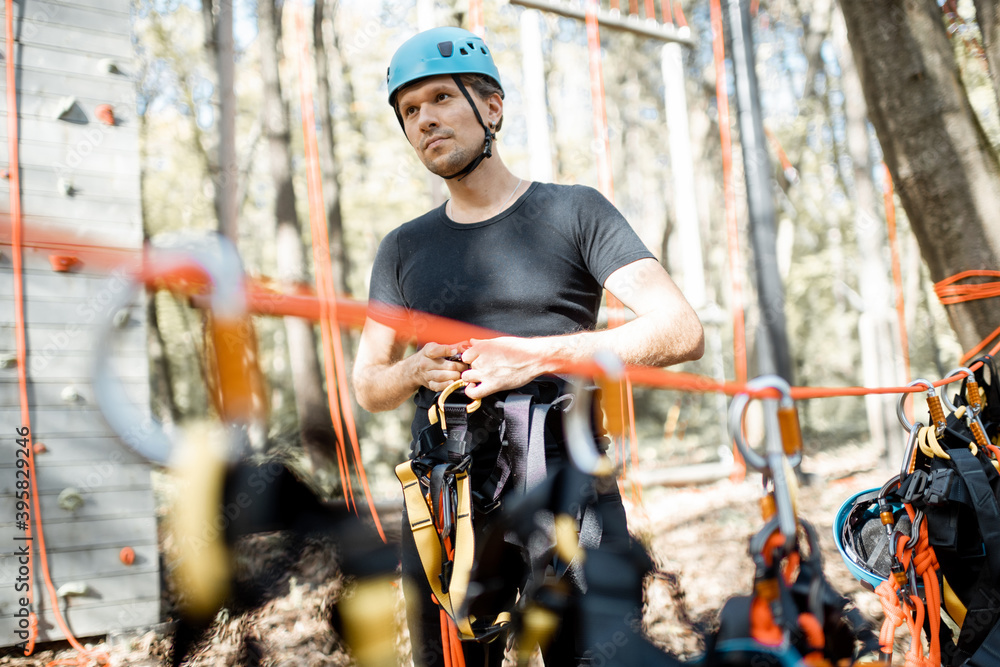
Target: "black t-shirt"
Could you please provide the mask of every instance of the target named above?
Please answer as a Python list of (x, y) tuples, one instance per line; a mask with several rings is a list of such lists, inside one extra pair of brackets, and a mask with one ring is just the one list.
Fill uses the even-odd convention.
[[(653, 256), (616, 208), (602, 194), (590, 187), (533, 183), (511, 207), (494, 217), (478, 223), (462, 224), (448, 219), (443, 205), (393, 230), (381, 242), (373, 266), (369, 297), (373, 301), (450, 318), (510, 335), (529, 337), (566, 334), (595, 328), (604, 282), (610, 274), (629, 263)], [(432, 393), (423, 388), (414, 399), (418, 406), (427, 407)], [(372, 315), (391, 326), (391, 317)], [(446, 344), (460, 341), (438, 341)]]

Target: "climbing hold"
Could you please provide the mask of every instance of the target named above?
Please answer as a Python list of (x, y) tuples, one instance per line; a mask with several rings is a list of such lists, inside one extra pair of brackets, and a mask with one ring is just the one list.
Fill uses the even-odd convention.
[(17, 358), (16, 354), (12, 353), (4, 353), (0, 355), (0, 369), (14, 368), (17, 364)]
[(82, 398), (78, 390), (73, 385), (69, 385), (64, 387), (60, 394), (62, 400), (67, 403), (77, 403)]
[(97, 105), (95, 109), (95, 115), (98, 120), (107, 125), (112, 126), (116, 124), (116, 120), (112, 106), (108, 104)]
[(133, 548), (127, 546), (122, 548), (119, 555), (120, 560), (124, 565), (129, 566), (133, 565), (135, 561), (136, 555)]
[(123, 72), (115, 61), (110, 58), (106, 58), (99, 61), (98, 66), (98, 71), (103, 73), (114, 74), (122, 74)]
[(115, 313), (113, 317), (113, 323), (116, 328), (121, 329), (125, 327), (130, 321), (130, 315), (128, 309), (122, 309)]
[(54, 271), (62, 273), (70, 271), (82, 264), (79, 258), (74, 256), (54, 255), (49, 256), (50, 265)]
[(60, 492), (57, 501), (59, 506), (63, 509), (74, 514), (85, 503), (80, 491), (73, 487), (67, 487)]
[(37, 442), (34, 446), (34, 454), (42, 454), (48, 452), (47, 446), (41, 442)]
[(71, 180), (64, 178), (59, 178), (57, 182), (57, 188), (60, 193), (65, 196), (70, 197), (75, 196), (76, 190)]
[(68, 96), (60, 99), (56, 108), (54, 115), (57, 120), (62, 120), (67, 118), (73, 110), (76, 105), (76, 98), (72, 96)]
[(79, 596), (86, 596), (89, 592), (89, 587), (84, 581), (72, 581), (74, 582), (69, 582), (59, 587), (56, 593), (58, 597), (65, 598)]

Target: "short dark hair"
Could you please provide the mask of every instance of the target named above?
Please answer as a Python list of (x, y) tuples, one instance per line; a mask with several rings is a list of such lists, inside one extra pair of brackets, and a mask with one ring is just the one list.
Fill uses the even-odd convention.
[[(503, 90), (495, 80), (485, 75), (479, 74), (461, 74), (460, 77), (462, 81), (467, 87), (472, 89), (481, 100), (485, 101), (494, 94), (498, 94), (502, 98), (505, 96)], [(494, 133), (500, 130), (502, 125), (503, 117), (501, 117), (493, 130)]]

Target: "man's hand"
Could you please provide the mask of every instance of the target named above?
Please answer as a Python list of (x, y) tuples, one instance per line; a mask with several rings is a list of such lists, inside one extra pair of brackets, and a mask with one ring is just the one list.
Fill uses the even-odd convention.
[(420, 384), (436, 392), (442, 391), (457, 380), (461, 379), (463, 371), (468, 370), (469, 366), (461, 361), (452, 360), (461, 354), (461, 349), (454, 346), (447, 346), (435, 343), (427, 343), (411, 356), (409, 362), (413, 364), (413, 370)]
[(470, 347), (462, 354), (462, 361), (469, 366), (461, 375), (463, 381), (474, 383), (466, 388), (465, 393), (469, 398), (480, 399), (499, 391), (519, 388), (527, 384), (546, 371), (545, 364), (549, 361), (543, 349), (543, 339), (508, 337), (499, 337), (494, 339), (482, 340), (472, 339)]

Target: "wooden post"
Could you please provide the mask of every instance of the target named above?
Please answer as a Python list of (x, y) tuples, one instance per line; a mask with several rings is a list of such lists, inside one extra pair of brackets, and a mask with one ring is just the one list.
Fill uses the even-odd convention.
[(542, 38), (539, 24), (542, 19), (538, 11), (527, 9), (521, 14), (521, 41), (523, 72), (523, 85), (528, 138), (530, 177), (533, 181), (551, 182), (553, 178), (552, 151), (549, 127), (548, 108), (546, 102), (546, 90), (541, 43)]
[(663, 45), (661, 52), (661, 66), (664, 83), (664, 97), (674, 191), (674, 211), (678, 239), (682, 253), (682, 285), (684, 294), (693, 307), (698, 311), (706, 305), (706, 291), (700, 229), (695, 195), (694, 168), (690, 138), (681, 46), (675, 42), (669, 42)]

